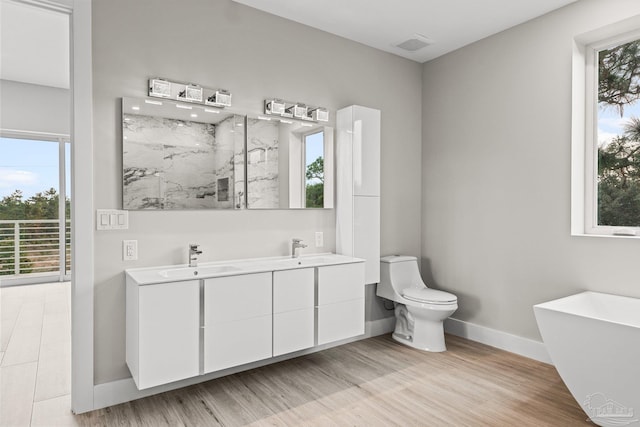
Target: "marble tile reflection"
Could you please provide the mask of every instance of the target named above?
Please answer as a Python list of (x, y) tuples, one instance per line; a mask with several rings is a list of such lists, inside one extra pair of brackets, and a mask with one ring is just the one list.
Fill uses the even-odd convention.
[(279, 136), (280, 130), (278, 122), (247, 118), (247, 126), (249, 131), (247, 143), (247, 163), (248, 167), (247, 174), (247, 203), (250, 208), (279, 208)]
[(123, 114), (123, 209), (188, 209), (233, 208), (235, 203), (228, 196), (220, 198), (217, 187), (219, 178), (229, 178), (225, 191), (234, 194), (234, 169), (236, 151), (234, 137), (232, 132), (235, 116), (231, 116), (216, 124), (212, 124), (130, 114)]

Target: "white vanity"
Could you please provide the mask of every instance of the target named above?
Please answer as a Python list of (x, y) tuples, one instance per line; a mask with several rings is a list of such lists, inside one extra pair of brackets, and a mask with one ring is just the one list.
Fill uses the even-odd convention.
[(126, 270), (126, 361), (138, 389), (144, 389), (292, 353), (364, 334), (364, 260), (336, 254), (321, 254), (294, 258), (286, 257), (239, 260), (203, 264), (197, 267), (177, 266), (131, 269)]

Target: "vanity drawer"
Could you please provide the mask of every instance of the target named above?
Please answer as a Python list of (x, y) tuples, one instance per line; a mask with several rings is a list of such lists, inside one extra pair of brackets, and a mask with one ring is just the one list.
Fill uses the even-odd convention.
[(272, 314), (272, 272), (223, 277), (207, 279), (204, 282), (204, 315), (205, 325), (268, 315)]
[(339, 265), (318, 267), (317, 304), (318, 306), (356, 299), (360, 299), (364, 298), (364, 263), (355, 263)]
[(316, 307), (317, 345), (320, 345), (360, 335), (364, 333), (364, 299), (358, 299)]
[(308, 348), (313, 347), (314, 343), (314, 308), (310, 307), (305, 309), (280, 313), (274, 313), (273, 322), (273, 356), (277, 356)]
[(272, 316), (268, 315), (222, 323), (213, 324), (205, 326), (204, 338), (204, 374), (272, 357)]
[(204, 280), (204, 372), (208, 373), (272, 357), (272, 272), (213, 278)]
[(277, 271), (273, 272), (273, 313), (280, 313), (314, 307), (314, 286), (315, 274), (313, 268), (291, 270)]

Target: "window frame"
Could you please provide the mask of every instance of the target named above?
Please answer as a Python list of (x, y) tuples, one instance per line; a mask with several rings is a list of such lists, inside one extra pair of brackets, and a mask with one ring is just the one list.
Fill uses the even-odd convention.
[(640, 15), (624, 21), (578, 36), (574, 40), (573, 60), (572, 115), (572, 169), (571, 202), (572, 206), (571, 235), (580, 235), (606, 237), (640, 238), (640, 227), (598, 225), (597, 213), (598, 209), (598, 101), (598, 53), (602, 50), (640, 39)]

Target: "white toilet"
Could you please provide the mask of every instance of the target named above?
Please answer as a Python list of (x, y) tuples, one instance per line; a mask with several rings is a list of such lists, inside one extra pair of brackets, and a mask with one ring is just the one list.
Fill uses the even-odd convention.
[(457, 297), (450, 293), (428, 288), (423, 281), (418, 270), (416, 256), (393, 256), (381, 257), (380, 282), (377, 286), (377, 295), (386, 299), (394, 301), (395, 307), (396, 324), (393, 337), (396, 341), (421, 350), (436, 352), (446, 351), (444, 336), (443, 321), (457, 310)]

